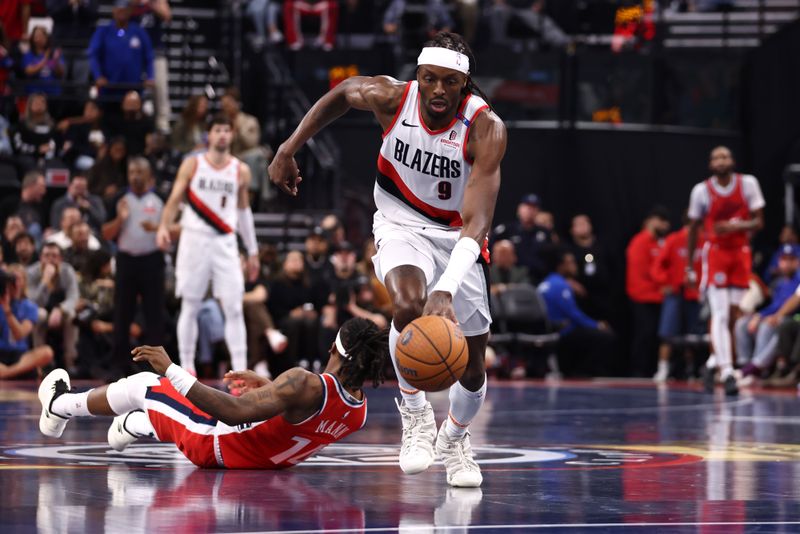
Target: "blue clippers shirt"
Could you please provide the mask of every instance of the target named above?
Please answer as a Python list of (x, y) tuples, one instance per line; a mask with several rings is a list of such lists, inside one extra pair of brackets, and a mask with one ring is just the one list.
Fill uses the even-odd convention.
[(538, 287), (538, 291), (542, 296), (546, 304), (548, 317), (553, 324), (567, 324), (560, 332), (565, 335), (577, 327), (596, 329), (598, 323), (580, 310), (575, 300), (573, 291), (564, 277), (556, 273), (550, 273)]

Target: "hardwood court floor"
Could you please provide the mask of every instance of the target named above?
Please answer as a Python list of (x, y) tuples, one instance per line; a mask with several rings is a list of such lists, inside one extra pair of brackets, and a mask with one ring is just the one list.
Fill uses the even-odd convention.
[[(794, 392), (744, 392), (737, 398), (703, 394), (696, 387), (678, 383), (659, 390), (646, 382), (596, 381), (559, 384), (491, 382), (486, 406), (471, 428), (473, 445), (485, 477), (481, 489), (454, 489), (447, 486), (441, 464), (415, 476), (404, 476), (396, 465), (401, 423), (394, 404), (395, 387), (390, 384), (370, 393), (367, 428), (299, 466), (284, 472), (199, 470), (189, 465), (173, 445), (143, 440), (120, 455), (104, 443), (110, 418), (71, 420), (61, 441), (42, 437), (38, 431), (39, 408), (34, 383), (0, 383), (0, 532), (244, 532), (257, 531), (352, 532), (526, 531), (635, 532), (800, 532), (800, 402)], [(442, 393), (430, 396), (440, 422), (447, 409), (447, 395)]]

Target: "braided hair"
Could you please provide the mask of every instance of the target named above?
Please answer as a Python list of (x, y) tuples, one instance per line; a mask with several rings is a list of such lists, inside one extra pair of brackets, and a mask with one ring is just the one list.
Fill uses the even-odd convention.
[(469, 69), (470, 75), (467, 75), (467, 82), (463, 92), (464, 96), (470, 93), (477, 94), (489, 105), (489, 109), (492, 110), (492, 106), (488, 98), (472, 79), (471, 74), (476, 71), (476, 61), (473, 53), (467, 42), (459, 34), (448, 32), (440, 32), (422, 46), (427, 47), (437, 47), (452, 50), (460, 53), (466, 55), (469, 61)]
[(388, 359), (388, 331), (384, 329), (379, 329), (376, 324), (369, 320), (361, 318), (351, 318), (341, 326), (341, 340), (348, 354), (349, 358), (342, 358), (341, 368), (339, 373), (339, 377), (343, 387), (351, 389), (361, 389), (366, 380), (371, 379), (373, 388), (377, 388), (383, 381), (384, 368)]

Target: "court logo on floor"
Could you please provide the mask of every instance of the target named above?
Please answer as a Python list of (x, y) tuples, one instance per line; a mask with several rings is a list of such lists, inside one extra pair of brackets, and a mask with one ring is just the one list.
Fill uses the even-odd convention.
[[(528, 448), (493, 446), (473, 447), (477, 463), (486, 468), (563, 469), (576, 469), (652, 467), (689, 463), (702, 460), (695, 455), (662, 451), (628, 449), (624, 450), (604, 447), (564, 447)], [(1, 450), (0, 468), (13, 468), (14, 460), (29, 459), (56, 462), (60, 465), (95, 466), (118, 464), (146, 467), (166, 467), (192, 464), (172, 444), (152, 443), (139, 443), (131, 445), (123, 452), (116, 452), (104, 444), (27, 445)], [(397, 466), (399, 450), (396, 445), (363, 444), (333, 444), (298, 466), (301, 467), (358, 467)]]

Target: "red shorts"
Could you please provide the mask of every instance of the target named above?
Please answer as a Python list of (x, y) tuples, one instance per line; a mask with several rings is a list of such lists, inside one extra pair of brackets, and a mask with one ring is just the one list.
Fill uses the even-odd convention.
[(166, 377), (161, 377), (158, 385), (149, 387), (145, 396), (145, 409), (160, 441), (175, 443), (181, 452), (194, 464), (201, 467), (219, 467), (214, 447), (214, 431), (218, 421), (195, 406), (175, 389)]
[(703, 251), (703, 267), (701, 288), (712, 286), (723, 288), (741, 288), (746, 289), (749, 285), (751, 275), (752, 259), (751, 251), (749, 246), (734, 248), (721, 248), (717, 245), (707, 243)]

